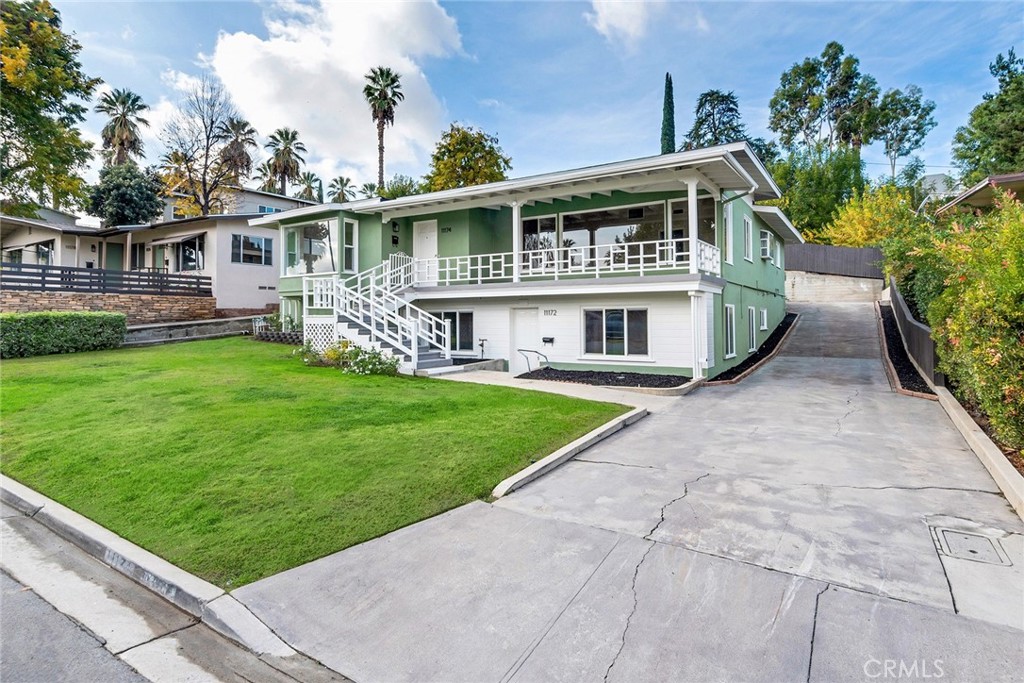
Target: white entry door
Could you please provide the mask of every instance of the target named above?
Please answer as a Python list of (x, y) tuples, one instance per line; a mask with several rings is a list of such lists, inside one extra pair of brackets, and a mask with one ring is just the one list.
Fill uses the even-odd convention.
[(538, 308), (512, 308), (511, 333), (511, 343), (509, 363), (510, 372), (514, 377), (533, 369), (537, 369), (539, 360), (536, 353), (526, 353), (530, 363), (519, 350), (539, 350)]
[(438, 275), (438, 228), (436, 220), (413, 222), (413, 255), (417, 262), (417, 279), (419, 284), (426, 285), (433, 285), (437, 283)]

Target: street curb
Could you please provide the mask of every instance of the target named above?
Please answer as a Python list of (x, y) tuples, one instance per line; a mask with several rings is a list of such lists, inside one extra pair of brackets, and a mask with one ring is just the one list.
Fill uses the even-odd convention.
[(145, 587), (226, 637), (257, 653), (284, 657), (297, 654), (239, 602), (220, 588), (187, 572), (64, 506), (6, 476), (0, 476), (0, 500), (39, 522), (92, 556)]
[(585, 450), (615, 433), (647, 416), (650, 412), (645, 408), (636, 408), (613, 419), (570, 443), (501, 482), (492, 491), (492, 497), (497, 499), (553, 470)]
[(687, 395), (701, 386), (707, 381), (703, 378), (697, 378), (675, 387), (664, 388), (650, 387), (637, 387), (606, 385), (601, 385), (599, 388), (615, 390), (622, 390), (640, 394), (659, 396), (677, 397)]
[(988, 471), (1010, 504), (1024, 521), (1024, 475), (1017, 471), (1004, 455), (955, 398), (945, 387), (934, 386), (940, 404), (972, 450)]

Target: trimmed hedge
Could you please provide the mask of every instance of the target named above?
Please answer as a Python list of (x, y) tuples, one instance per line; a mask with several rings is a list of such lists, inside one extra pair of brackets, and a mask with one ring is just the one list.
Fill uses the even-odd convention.
[(36, 313), (0, 313), (0, 358), (24, 357), (116, 348), (122, 345), (126, 336), (126, 315), (119, 313), (95, 312), (40, 312)]

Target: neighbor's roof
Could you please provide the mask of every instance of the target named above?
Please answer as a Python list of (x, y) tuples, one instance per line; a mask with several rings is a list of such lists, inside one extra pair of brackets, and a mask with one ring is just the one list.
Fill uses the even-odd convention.
[(936, 213), (942, 213), (958, 205), (964, 205), (978, 207), (992, 206), (994, 198), (994, 188), (998, 187), (1011, 190), (1019, 196), (1024, 190), (1024, 172), (990, 176), (960, 194), (952, 200), (938, 209)]
[(724, 190), (734, 190), (753, 193), (755, 199), (779, 198), (782, 193), (747, 142), (736, 143), (618, 162), (406, 197), (391, 200), (371, 199), (299, 208), (251, 220), (252, 225), (276, 224), (281, 221), (334, 210), (345, 210), (357, 213), (382, 214), (387, 219), (477, 207), (496, 208), (512, 203), (550, 203), (557, 199), (567, 200), (578, 196), (589, 197), (595, 194), (610, 194), (613, 190), (653, 192), (680, 189), (681, 177), (688, 174), (706, 185), (714, 185)]
[[(99, 234), (99, 229), (86, 226), (75, 226), (66, 224), (49, 222), (38, 218), (29, 218), (0, 215), (0, 228), (14, 228), (18, 227), (41, 228), (67, 234), (89, 236)], [(9, 232), (9, 230), (3, 230), (4, 233)]]
[(756, 205), (752, 208), (758, 216), (767, 223), (769, 227), (787, 243), (804, 243), (805, 241), (801, 234), (778, 207)]
[(240, 220), (244, 220), (248, 221), (257, 217), (269, 214), (249, 213), (244, 214), (215, 214), (163, 221), (157, 223), (147, 224), (141, 224), (121, 225), (111, 229), (110, 234), (115, 234), (152, 229), (175, 227), (188, 224), (205, 221)]

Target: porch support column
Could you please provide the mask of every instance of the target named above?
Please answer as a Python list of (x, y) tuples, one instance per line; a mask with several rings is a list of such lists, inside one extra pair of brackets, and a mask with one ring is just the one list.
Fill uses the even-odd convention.
[(702, 292), (688, 291), (690, 299), (691, 329), (692, 359), (693, 380), (706, 376), (705, 368), (707, 361), (706, 343), (707, 336), (705, 331), (706, 327), (707, 313), (705, 306), (705, 298)]
[(513, 267), (513, 282), (520, 282), (521, 267), (522, 233), (521, 204), (517, 201), (512, 201), (510, 204), (512, 211)]
[(81, 236), (76, 234), (75, 239), (75, 260), (74, 267), (79, 267), (80, 261), (80, 256)]
[(697, 179), (687, 179), (687, 186), (688, 230), (688, 245), (690, 257), (689, 261), (689, 272), (693, 274), (698, 273), (698, 261), (697, 254), (698, 248), (697, 225), (698, 221), (697, 204)]
[(132, 259), (132, 235), (130, 231), (126, 232), (125, 253), (123, 257), (124, 260), (122, 266), (122, 271), (133, 271), (131, 257)]

